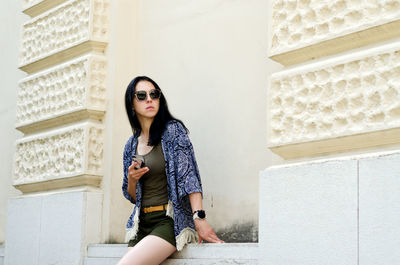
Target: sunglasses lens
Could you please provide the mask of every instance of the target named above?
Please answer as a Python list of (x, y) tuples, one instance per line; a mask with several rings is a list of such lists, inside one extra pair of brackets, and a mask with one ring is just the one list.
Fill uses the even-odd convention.
[(147, 93), (144, 91), (138, 91), (137, 93), (136, 91), (136, 96), (139, 101), (145, 100), (147, 96)]
[(149, 92), (151, 99), (156, 99), (160, 98), (160, 94), (161, 94), (159, 90), (153, 90)]
[[(141, 101), (146, 100), (147, 96), (147, 92), (145, 91), (138, 91), (135, 93), (136, 95), (137, 100)], [(149, 95), (151, 99), (159, 99), (161, 95), (161, 91), (159, 90), (153, 90), (149, 92)]]

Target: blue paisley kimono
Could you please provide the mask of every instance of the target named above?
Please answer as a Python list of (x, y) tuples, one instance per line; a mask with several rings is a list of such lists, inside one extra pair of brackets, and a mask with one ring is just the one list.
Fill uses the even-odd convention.
[[(198, 167), (195, 159), (193, 147), (186, 131), (181, 123), (175, 120), (172, 120), (167, 123), (166, 128), (161, 137), (161, 144), (165, 160), (165, 171), (166, 169), (168, 195), (169, 201), (167, 211), (167, 215), (174, 219), (174, 229), (176, 240), (176, 245), (178, 252), (182, 249), (186, 243), (197, 242), (198, 237), (192, 217), (192, 212), (188, 194), (202, 192), (202, 187)], [(128, 139), (124, 149), (123, 158), (124, 174), (122, 188), (124, 197), (134, 204), (132, 213), (127, 222), (126, 227), (127, 231), (126, 235), (125, 242), (135, 238), (139, 225), (139, 217), (141, 205), (142, 191), (142, 185), (140, 179), (136, 188), (136, 204), (127, 190), (128, 182), (127, 177), (128, 173), (128, 169), (132, 161), (132, 155), (136, 151), (138, 132)]]

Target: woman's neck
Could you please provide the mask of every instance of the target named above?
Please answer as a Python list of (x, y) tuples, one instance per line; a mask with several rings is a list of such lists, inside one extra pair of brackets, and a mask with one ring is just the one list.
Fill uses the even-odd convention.
[(141, 131), (140, 136), (146, 139), (148, 139), (149, 138), (150, 130), (151, 125), (154, 119), (140, 119), (139, 117), (139, 122), (141, 126)]

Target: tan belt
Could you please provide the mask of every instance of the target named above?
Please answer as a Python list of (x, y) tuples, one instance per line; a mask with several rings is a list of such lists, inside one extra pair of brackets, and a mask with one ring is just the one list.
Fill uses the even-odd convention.
[(142, 210), (144, 213), (149, 213), (157, 211), (162, 211), (167, 209), (168, 205), (169, 204), (163, 204), (165, 205), (153, 206), (147, 207), (143, 207)]

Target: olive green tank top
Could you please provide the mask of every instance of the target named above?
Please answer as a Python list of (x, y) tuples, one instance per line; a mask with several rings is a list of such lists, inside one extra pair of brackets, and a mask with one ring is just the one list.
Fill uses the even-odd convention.
[(142, 187), (142, 206), (144, 207), (160, 205), (168, 203), (167, 178), (165, 171), (165, 162), (163, 152), (160, 144), (158, 144), (147, 154), (143, 156), (145, 164), (150, 170), (141, 177)]

